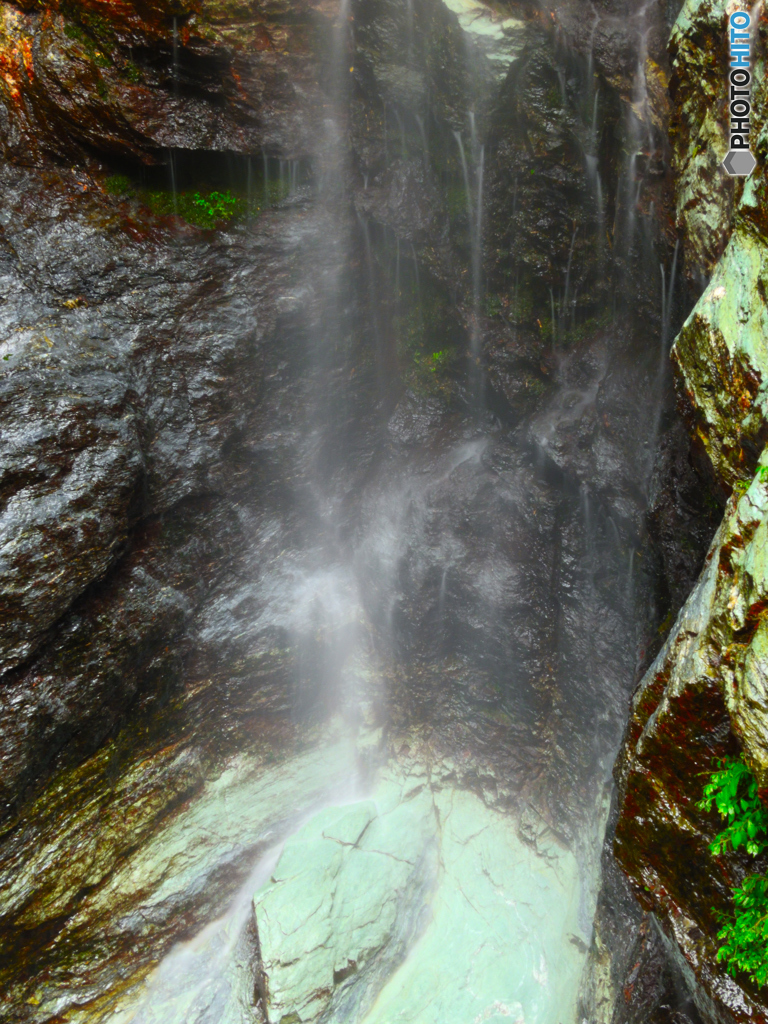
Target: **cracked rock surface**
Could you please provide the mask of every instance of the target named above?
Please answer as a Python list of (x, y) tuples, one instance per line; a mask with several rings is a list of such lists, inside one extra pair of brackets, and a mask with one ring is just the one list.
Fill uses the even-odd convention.
[(251, 901), (244, 888), (241, 909), (168, 958), (134, 1011), (129, 1003), (112, 1019), (149, 1024), (243, 1024), (255, 1020), (299, 1024), (456, 1024), (514, 1019), (540, 1023), (572, 1019), (577, 980), (584, 961), (591, 899), (575, 856), (558, 841), (540, 818), (504, 814), (471, 792), (456, 787), (456, 767), (449, 761), (428, 764), (408, 757), (385, 764), (363, 799), (335, 802), (316, 813), (286, 841), (280, 854), (267, 854), (251, 876), (258, 886)]

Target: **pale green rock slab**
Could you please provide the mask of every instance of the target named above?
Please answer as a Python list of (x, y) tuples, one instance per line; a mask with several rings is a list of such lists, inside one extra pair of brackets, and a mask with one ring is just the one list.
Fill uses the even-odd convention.
[[(535, 841), (523, 842), (518, 818), (493, 809), (473, 793), (457, 788), (450, 764), (427, 765), (412, 761), (383, 768), (366, 798), (320, 809), (277, 849), (265, 855), (225, 918), (207, 927), (193, 942), (180, 945), (161, 965), (139, 999), (135, 993), (105, 1019), (124, 1024), (264, 1024), (257, 996), (265, 994), (269, 1021), (274, 1024), (476, 1024), (511, 1019), (528, 1024), (572, 1024), (588, 938), (579, 927), (579, 904), (586, 893), (576, 857), (553, 840), (542, 820), (535, 829)], [(592, 889), (581, 917), (591, 917)], [(281, 770), (297, 779), (289, 763)]]
[(753, 464), (750, 448), (761, 449), (768, 410), (768, 310), (765, 299), (768, 282), (768, 245), (752, 232), (739, 230), (732, 237), (707, 287), (676, 339), (672, 356), (694, 412), (695, 428), (719, 478), (728, 486), (743, 478), (748, 465)]
[(513, 1019), (531, 1024), (555, 1024), (574, 1020), (577, 987), (584, 961), (578, 917), (580, 891), (579, 870), (575, 857), (551, 841), (543, 857), (519, 839), (512, 820), (486, 807), (473, 793), (447, 790), (435, 796), (441, 823), (440, 863), (436, 887), (430, 901), (431, 920), (407, 959), (380, 994), (364, 1024), (475, 1024)]
[(270, 1021), (358, 1021), (390, 972), (401, 962), (415, 933), (429, 886), (435, 875), (438, 825), (431, 793), (424, 789), (404, 801), (403, 786), (385, 782), (378, 787), (375, 800), (324, 810), (288, 842), (270, 881), (253, 899), (263, 970), (267, 980), (267, 1005)]
[(526, 26), (524, 21), (495, 11), (479, 0), (443, 0), (444, 5), (457, 16), (462, 29), (477, 41), (484, 51), (487, 58), (498, 63), (500, 76), (506, 74), (508, 68), (519, 56), (525, 44)]
[(475, 794), (460, 790), (415, 786), (409, 800), (408, 783), (387, 776), (366, 803), (324, 811), (288, 843), (270, 882), (254, 898), (270, 1021), (277, 1024), (455, 1024), (509, 1019), (544, 1024), (573, 1021), (585, 946), (578, 922), (582, 885), (576, 858), (553, 841), (538, 838), (538, 851), (518, 838), (515, 820), (486, 806)]

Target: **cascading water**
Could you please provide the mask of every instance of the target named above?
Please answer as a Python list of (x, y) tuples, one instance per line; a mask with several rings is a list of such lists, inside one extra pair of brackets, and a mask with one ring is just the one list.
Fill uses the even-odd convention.
[[(278, 678), (277, 696), (249, 728), (274, 729), (285, 740), (277, 755), (236, 753), (141, 854), (168, 860), (146, 919), (176, 920), (165, 933), (185, 938), (148, 977), (127, 983), (107, 1008), (116, 1024), (288, 1024), (455, 1024), (513, 1019), (531, 1024), (572, 1024), (591, 926), (613, 759), (623, 727), (644, 583), (635, 565), (643, 509), (637, 486), (649, 440), (638, 426), (648, 421), (643, 364), (633, 359), (645, 326), (612, 295), (600, 165), (600, 122), (611, 108), (596, 84), (593, 23), (588, 54), (559, 61), (551, 35), (522, 21), (490, 19), (486, 5), (457, 1), (428, 10), (460, 55), (446, 86), (421, 40), (429, 20), (420, 0), (405, 0), (380, 32), (351, 0), (343, 0), (329, 19), (312, 153), (260, 139), (245, 164), (248, 220), (238, 257), (280, 264), (263, 289), (274, 293), (274, 328), (258, 366), (259, 406), (236, 426), (244, 444), (237, 470), (257, 481), (252, 504), (239, 507), (249, 555), (237, 578), (201, 617), (204, 637), (214, 637), (228, 614), (238, 622), (229, 672), (234, 680)], [(505, 81), (521, 104), (546, 101), (556, 108), (546, 125), (575, 124), (568, 146), (531, 141), (497, 95)], [(629, 190), (616, 204), (614, 240), (635, 237), (636, 174), (628, 168)], [(667, 360), (677, 249), (663, 291), (661, 358)], [(507, 74), (527, 45), (537, 51), (530, 91)], [(405, 52), (398, 66), (377, 56), (395, 35)], [(577, 168), (524, 161), (569, 151)], [(191, 817), (199, 853), (186, 849), (184, 825)], [(499, 223), (513, 222), (514, 236), (497, 245)], [(361, 89), (380, 90), (362, 115)], [(588, 84), (574, 106), (574, 72)], [(225, 914), (218, 887), (235, 894)], [(562, 195), (579, 206), (562, 214)], [(174, 82), (179, 55), (174, 21)]]
[[(395, 415), (384, 448), (378, 440), (362, 503), (341, 531), (352, 443), (347, 416), (329, 385), (353, 368), (349, 340), (361, 331), (374, 337), (378, 378), (387, 373), (382, 351), (386, 330), (378, 315), (389, 288), (397, 314), (404, 295), (399, 237), (393, 249), (393, 284), (388, 284), (366, 214), (355, 214), (366, 285), (357, 295), (344, 284), (344, 268), (353, 257), (356, 242), (343, 210), (350, 4), (344, 0), (334, 30), (330, 107), (314, 202), (317, 237), (305, 226), (306, 268), (300, 277), (314, 304), (306, 354), (310, 365), (302, 443), (306, 452), (306, 499), (313, 524), (299, 550), (274, 562), (265, 579), (263, 609), (253, 628), (283, 631), (298, 653), (294, 707), (298, 722), (321, 709), (357, 729), (377, 720), (376, 705), (397, 703), (422, 675), (444, 674), (452, 698), (430, 710), (431, 728), (452, 717), (451, 699), (466, 708), (467, 743), (472, 733), (473, 701), (489, 700), (494, 691), (516, 693), (511, 707), (501, 698), (500, 714), (536, 764), (536, 736), (551, 700), (571, 731), (584, 712), (558, 694), (559, 681), (593, 673), (606, 643), (616, 670), (628, 673), (632, 647), (620, 653), (603, 629), (631, 621), (633, 594), (628, 595), (626, 550), (613, 517), (598, 506), (586, 481), (544, 499), (563, 433), (578, 427), (592, 411), (607, 371), (607, 347), (563, 360), (559, 387), (529, 430), (538, 458), (531, 464), (523, 444), (467, 424), (472, 441), (450, 434), (431, 451), (411, 439), (401, 448), (395, 438), (413, 434), (414, 427)], [(571, 1015), (581, 959), (569, 936), (588, 942), (599, 839), (616, 714), (599, 710), (597, 735), (613, 736), (582, 752), (594, 790), (581, 828), (568, 847), (559, 846), (540, 812), (517, 800), (509, 821), (469, 800), (456, 838), (489, 828), (506, 849), (472, 850), (461, 863), (461, 884), (427, 866), (414, 890), (422, 910), (403, 897), (395, 912), (404, 932), (388, 931), (380, 951), (349, 945), (349, 962), (369, 964), (359, 979), (336, 966), (337, 989), (321, 999), (289, 965), (258, 907), (283, 906), (282, 883), (253, 881), (267, 1000), (284, 1014), (303, 999), (319, 1001), (316, 1019), (377, 1022), (459, 1020), (457, 1013), (488, 1021), (516, 1015), (545, 1024)], [(577, 551), (579, 612), (554, 592), (542, 595), (553, 607), (540, 613), (552, 630), (553, 678), (546, 687), (526, 677), (527, 643), (509, 646), (509, 623), (527, 601), (521, 588), (521, 551), (509, 559), (499, 525), (489, 526), (481, 547), (455, 527), (479, 499), (487, 487), (512, 520), (531, 494), (558, 505), (566, 545)], [(504, 922), (503, 905), (514, 906), (516, 922), (504, 925), (516, 938), (493, 935), (492, 948), (505, 977), (486, 974), (451, 980), (453, 965), (435, 941), (462, 911), (460, 891), (487, 872), (498, 872), (497, 893), (476, 890), (483, 911)], [(461, 169), (468, 229), (471, 307), (468, 319), (468, 350), (475, 368), (482, 354), (481, 308), (485, 149), (470, 114), (468, 151), (461, 131), (454, 134)], [(402, 767), (385, 762), (363, 787), (353, 764), (343, 784), (373, 798), (381, 821), (401, 813)], [(578, 289), (571, 279), (580, 226), (571, 229), (557, 299), (550, 287), (553, 340), (560, 348), (573, 328)], [(229, 934), (226, 963), (213, 959), (219, 976), (232, 977), (250, 919), (233, 910), (219, 934)], [(420, 810), (424, 822), (465, 800), (449, 769)], [(179, 1012), (162, 991), (184, 951), (158, 973), (151, 992), (170, 1022)], [(400, 112), (392, 109), (400, 143), (385, 145), (385, 160), (408, 161), (407, 131)], [(423, 326), (424, 308), (418, 255), (412, 243), (415, 312)], [(476, 956), (488, 939), (470, 915), (466, 954)], [(421, 613), (434, 625), (426, 649), (411, 634)], [(596, 151), (598, 96), (595, 90), (587, 126), (592, 152)], [(615, 561), (616, 598), (601, 592), (601, 574)], [(428, 964), (445, 996), (424, 991), (419, 979)], [(516, 755), (519, 794), (529, 785), (524, 756)], [(211, 1010), (188, 1007), (186, 1021), (212, 1022)], [(588, 162), (602, 225), (600, 180), (590, 154)], [(424, 608), (418, 613), (402, 591), (406, 580)], [(335, 876), (329, 899), (340, 898), (347, 874)], [(516, 835), (531, 837), (535, 855), (524, 854)], [(419, 122), (423, 163), (430, 162), (423, 123)], [(439, 841), (427, 830), (419, 858)], [(224, 1004), (239, 1022), (239, 995)], [(442, 857), (457, 856), (449, 840), (443, 838)], [(417, 760), (405, 770), (429, 779)], [(559, 877), (546, 873), (547, 857), (558, 864)], [(409, 4), (406, 26), (412, 39), (414, 10)], [(538, 896), (528, 899), (530, 879), (537, 879)], [(308, 956), (313, 938), (309, 930), (302, 955)], [(301, 829), (290, 843), (309, 842)], [(155, 1020), (148, 1008), (134, 1020)], [(343, 807), (340, 791), (330, 807)], [(389, 384), (378, 385), (386, 403)], [(271, 879), (283, 877), (270, 863)]]

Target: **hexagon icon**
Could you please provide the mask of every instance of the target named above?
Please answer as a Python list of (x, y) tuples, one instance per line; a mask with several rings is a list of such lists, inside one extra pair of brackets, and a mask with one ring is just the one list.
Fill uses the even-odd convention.
[(722, 163), (723, 169), (731, 176), (749, 176), (755, 168), (757, 162), (753, 154), (748, 149), (730, 149)]

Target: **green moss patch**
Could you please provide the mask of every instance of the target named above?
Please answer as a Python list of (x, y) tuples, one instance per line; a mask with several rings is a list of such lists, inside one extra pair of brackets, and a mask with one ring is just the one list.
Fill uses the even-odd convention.
[(404, 381), (416, 394), (449, 396), (453, 389), (454, 373), (460, 358), (460, 352), (453, 326), (449, 321), (446, 298), (436, 290), (424, 288), (417, 292), (414, 285), (412, 300), (404, 303), (407, 311), (394, 319), (399, 338), (398, 353)]
[(263, 211), (284, 201), (288, 196), (290, 190), (287, 180), (255, 181), (250, 191), (220, 187), (214, 188), (202, 184), (198, 187), (181, 189), (174, 193), (171, 189), (154, 185), (141, 184), (125, 173), (114, 173), (105, 178), (104, 187), (108, 194), (126, 201), (136, 201), (159, 217), (177, 216), (190, 224), (203, 229), (213, 229), (233, 222), (260, 215)]
[[(205, 229), (215, 228), (234, 220), (242, 219), (248, 212), (247, 200), (242, 196), (234, 194), (229, 190), (223, 191), (211, 189), (189, 190), (174, 193), (167, 189), (149, 189), (136, 186), (127, 175), (117, 174), (108, 177), (104, 186), (108, 194), (127, 200), (137, 200), (158, 216), (178, 216), (190, 224)], [(253, 212), (260, 212), (255, 206)]]

